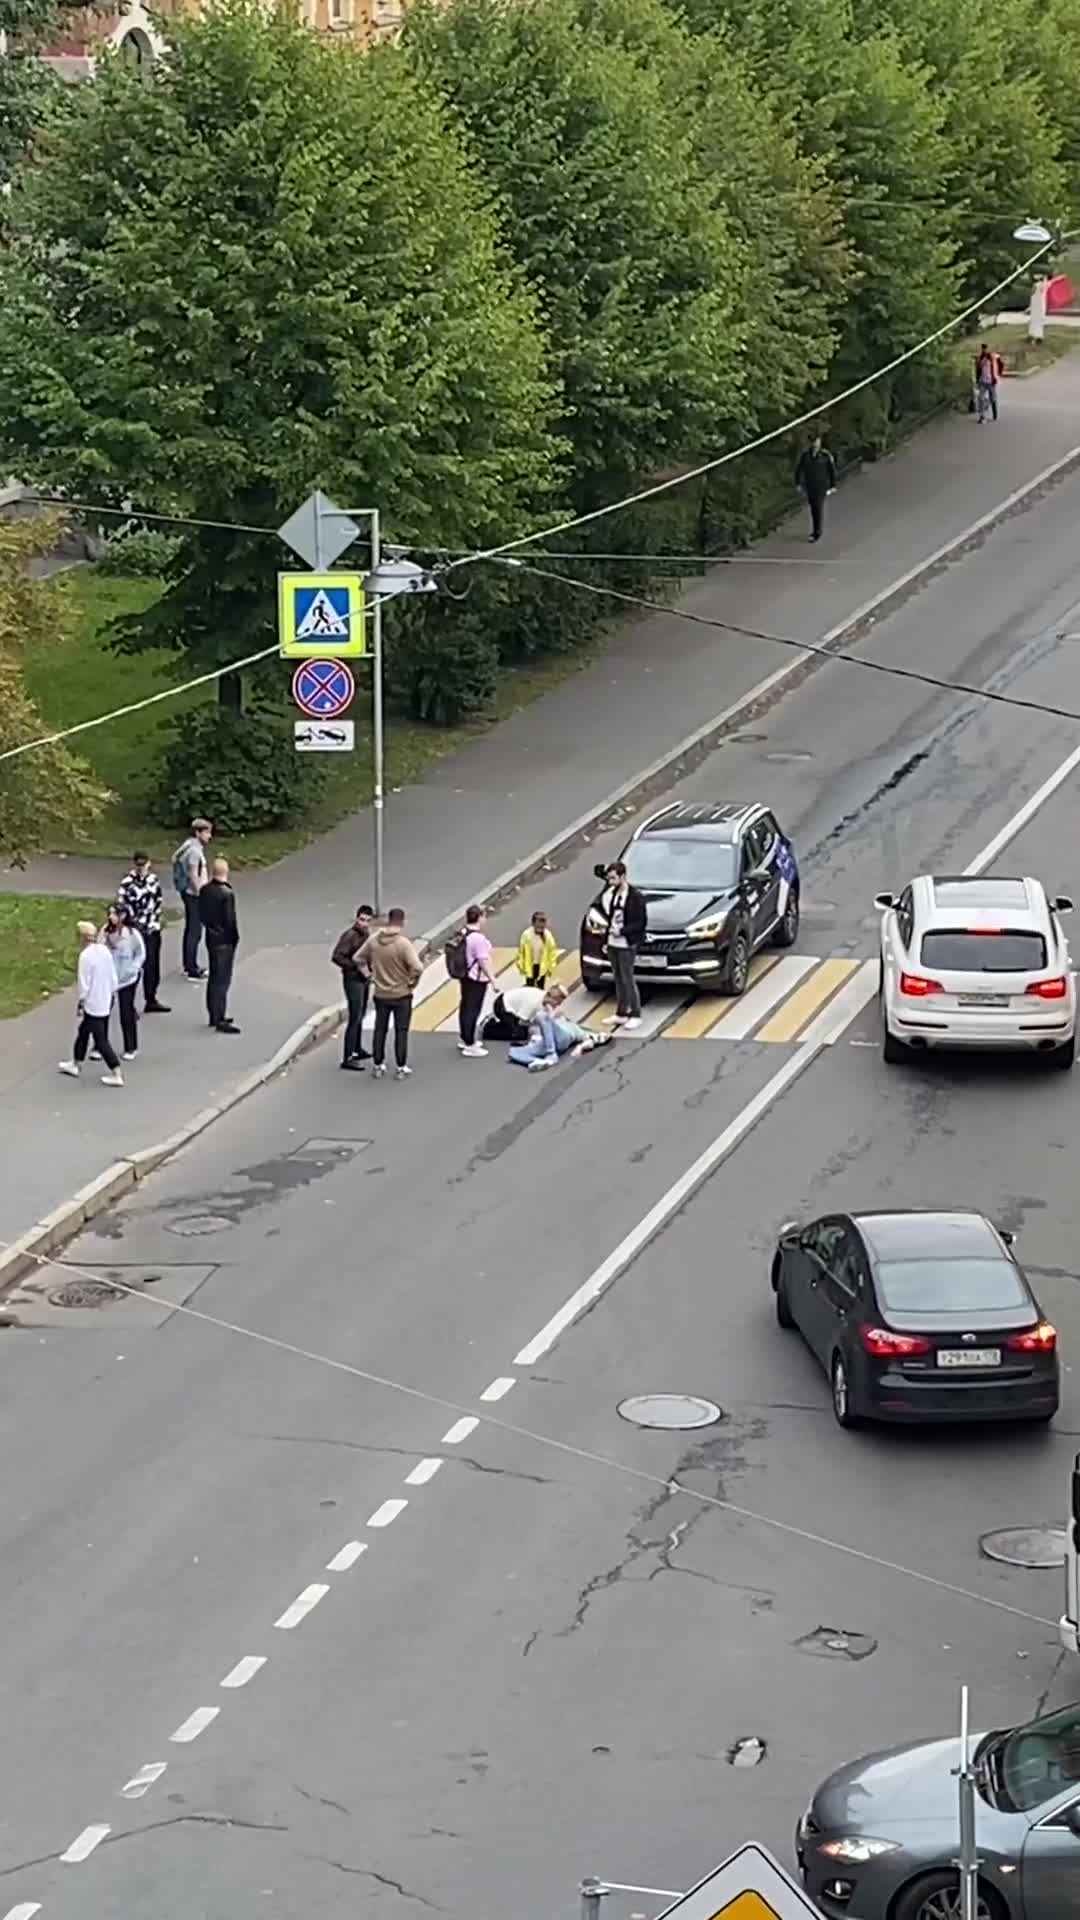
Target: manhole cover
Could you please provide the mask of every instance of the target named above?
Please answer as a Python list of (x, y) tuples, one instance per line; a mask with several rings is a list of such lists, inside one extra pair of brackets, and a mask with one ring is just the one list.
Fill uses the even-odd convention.
[(173, 1234), (183, 1237), (195, 1237), (216, 1233), (229, 1227), (234, 1223), (227, 1217), (207, 1214), (182, 1217), (176, 1221), (167, 1224), (166, 1230)]
[(980, 1544), (983, 1553), (992, 1560), (1019, 1567), (1031, 1569), (1049, 1569), (1061, 1566), (1066, 1559), (1067, 1537), (1065, 1530), (1044, 1526), (996, 1531), (981, 1537)]
[(49, 1303), (57, 1307), (71, 1309), (97, 1308), (124, 1297), (121, 1291), (103, 1282), (88, 1280), (67, 1282), (48, 1295)]
[(873, 1637), (856, 1631), (846, 1630), (825, 1626), (820, 1626), (812, 1632), (793, 1642), (796, 1651), (828, 1659), (845, 1659), (851, 1661), (859, 1661), (871, 1656), (876, 1650), (877, 1642)]
[(721, 1408), (713, 1402), (696, 1396), (680, 1394), (652, 1394), (632, 1397), (620, 1403), (617, 1410), (622, 1419), (646, 1428), (680, 1430), (700, 1428), (719, 1421), (724, 1417)]

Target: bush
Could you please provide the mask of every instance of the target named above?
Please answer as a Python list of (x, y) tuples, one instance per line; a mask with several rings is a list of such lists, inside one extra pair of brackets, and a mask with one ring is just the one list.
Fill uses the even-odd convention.
[(177, 721), (158, 768), (151, 800), (157, 819), (170, 827), (190, 819), (194, 811), (211, 816), (219, 833), (235, 835), (293, 824), (309, 807), (325, 777), (323, 767), (297, 752), (283, 724), (259, 713), (242, 713), (213, 705), (188, 712)]
[(475, 615), (473, 607), (432, 599), (431, 608), (417, 604), (405, 608), (398, 622), (389, 661), (389, 683), (392, 694), (414, 718), (435, 726), (451, 726), (478, 715), (489, 705), (498, 684), (499, 651), (484, 619)]
[(152, 528), (128, 526), (109, 536), (97, 564), (104, 574), (131, 577), (164, 578), (180, 546), (180, 538)]

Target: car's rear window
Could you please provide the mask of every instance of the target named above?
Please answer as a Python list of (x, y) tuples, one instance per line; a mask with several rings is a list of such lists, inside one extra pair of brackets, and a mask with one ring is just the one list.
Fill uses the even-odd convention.
[(639, 888), (650, 890), (693, 891), (715, 894), (733, 886), (737, 878), (735, 848), (729, 843), (686, 837), (646, 835), (632, 844), (626, 857), (629, 881)]
[(994, 933), (962, 929), (937, 929), (923, 934), (920, 960), (924, 966), (941, 971), (983, 972), (987, 973), (1038, 972), (1047, 966), (1046, 944), (1042, 936), (1032, 931), (1003, 929)]
[(1003, 1257), (999, 1259), (928, 1259), (882, 1263), (877, 1270), (877, 1290), (882, 1307), (888, 1312), (913, 1315), (924, 1312), (970, 1314), (983, 1310), (1007, 1309), (1025, 1303), (1027, 1296), (1014, 1263)]

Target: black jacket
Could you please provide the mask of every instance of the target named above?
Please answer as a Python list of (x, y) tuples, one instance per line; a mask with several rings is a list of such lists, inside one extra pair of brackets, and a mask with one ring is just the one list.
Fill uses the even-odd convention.
[(800, 457), (795, 472), (795, 482), (809, 498), (823, 499), (836, 484), (836, 467), (832, 456), (823, 448), (816, 453), (808, 447)]
[[(623, 935), (629, 946), (636, 948), (642, 944), (647, 928), (647, 903), (642, 892), (629, 884), (623, 912)], [(601, 891), (594, 904), (596, 911), (606, 919), (610, 930), (612, 915), (609, 911), (608, 903), (609, 891), (606, 885)]]
[(198, 894), (200, 918), (208, 946), (236, 947), (239, 942), (235, 895), (230, 883), (211, 879)]

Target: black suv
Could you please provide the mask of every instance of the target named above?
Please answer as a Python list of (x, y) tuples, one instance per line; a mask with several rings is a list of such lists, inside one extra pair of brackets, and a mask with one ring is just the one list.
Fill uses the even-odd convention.
[[(764, 945), (791, 946), (799, 930), (799, 875), (794, 850), (772, 814), (762, 805), (701, 805), (672, 803), (640, 825), (622, 854), (630, 883), (644, 894), (648, 907), (648, 930), (634, 967), (640, 981), (680, 981), (738, 996), (746, 989), (751, 955)], [(584, 915), (579, 936), (582, 982), (587, 989), (599, 990), (613, 977), (606, 951), (607, 924), (600, 906), (602, 891)], [(596, 877), (603, 882), (607, 868), (596, 866)]]

